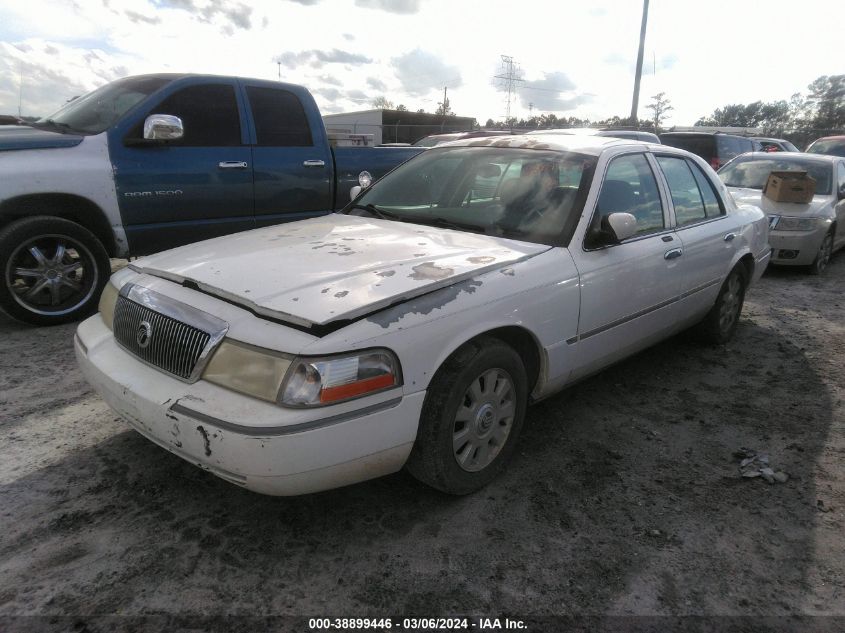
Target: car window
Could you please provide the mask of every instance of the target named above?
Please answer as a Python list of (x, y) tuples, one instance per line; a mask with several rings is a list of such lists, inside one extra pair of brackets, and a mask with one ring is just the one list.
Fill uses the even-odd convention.
[(840, 162), (837, 167), (837, 191), (845, 191), (845, 163)]
[(664, 144), (686, 150), (699, 156), (710, 162), (716, 155), (716, 144), (713, 135), (692, 135), (688, 136), (684, 135), (665, 134), (660, 136), (660, 140)]
[[(489, 234), (545, 244), (557, 244), (561, 240), (567, 241), (578, 219), (591, 182), (596, 158), (578, 153), (528, 149), (460, 146), (432, 148), (399, 167), (364, 193), (347, 212), (383, 216), (397, 220)], [(573, 185), (560, 185), (565, 180)]]
[(233, 146), (241, 144), (241, 128), (237, 103), (233, 86), (225, 84), (207, 84), (187, 87), (177, 91), (151, 110), (148, 114), (170, 114), (178, 117), (183, 121), (184, 137), (177, 141), (170, 141), (171, 145), (206, 147), (211, 146)]
[(706, 217), (709, 218), (717, 217), (726, 213), (726, 211), (709, 178), (707, 178), (699, 166), (691, 161), (687, 161), (688, 165), (692, 172), (696, 180), (705, 207)]
[(256, 130), (257, 146), (313, 146), (311, 131), (303, 106), (297, 97), (287, 90), (252, 86), (246, 88)]
[(681, 226), (702, 221), (707, 218), (704, 201), (701, 191), (687, 161), (683, 158), (677, 157), (660, 156), (656, 158), (666, 178), (670, 191), (673, 203), (677, 225)]
[(665, 226), (663, 209), (655, 177), (644, 154), (633, 154), (615, 158), (608, 167), (597, 204), (594, 223), (597, 227), (603, 216), (616, 212), (625, 212), (633, 215), (637, 222), (637, 233), (641, 234), (662, 230)]
[(753, 144), (749, 139), (727, 135), (719, 135), (715, 135), (719, 158), (722, 164), (723, 164), (740, 154), (753, 151)]
[(819, 140), (814, 142), (807, 150), (808, 153), (825, 154), (845, 157), (845, 141), (834, 139), (828, 140)]
[(780, 153), (766, 156), (756, 156), (740, 157), (719, 171), (718, 175), (727, 187), (741, 187), (762, 190), (767, 182), (769, 175), (772, 171), (806, 171), (816, 182), (815, 195), (828, 195), (831, 191), (832, 168), (830, 164), (826, 164), (813, 159), (797, 159), (789, 158), (789, 153)]

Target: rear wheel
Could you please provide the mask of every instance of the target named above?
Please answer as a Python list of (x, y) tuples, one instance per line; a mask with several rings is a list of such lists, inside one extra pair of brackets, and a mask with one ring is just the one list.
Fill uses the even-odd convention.
[(91, 232), (76, 223), (57, 217), (37, 216), (16, 221), (0, 231), (0, 269), (2, 276), (0, 287), (0, 308), (16, 319), (36, 325), (52, 325), (78, 320), (94, 311), (103, 287), (110, 273), (110, 260), (103, 246)]
[(524, 420), (527, 403), (527, 377), (522, 360), (513, 349), (498, 339), (484, 338), (469, 343), (461, 348), (444, 363), (430, 384), (421, 416), (417, 439), (407, 467), (416, 478), (441, 491), (458, 495), (471, 493), (483, 487), (498, 475), (511, 457)]
[(823, 240), (819, 248), (816, 258), (809, 268), (810, 274), (819, 275), (826, 269), (831, 257), (833, 249), (833, 233), (828, 233)]
[(706, 316), (699, 325), (699, 331), (705, 341), (710, 343), (719, 344), (727, 343), (733, 336), (737, 328), (744, 301), (746, 283), (746, 275), (740, 263), (731, 272), (723, 284), (713, 306)]

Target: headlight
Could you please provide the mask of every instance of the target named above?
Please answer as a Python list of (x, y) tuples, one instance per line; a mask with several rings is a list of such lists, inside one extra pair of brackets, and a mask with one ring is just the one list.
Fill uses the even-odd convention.
[(815, 230), (819, 224), (819, 218), (812, 218), (780, 216), (772, 228), (775, 231), (808, 231)]
[(397, 386), (401, 384), (401, 372), (398, 360), (392, 352), (384, 349), (376, 349), (351, 355), (321, 358), (297, 358), (291, 366), (284, 383), (279, 404), (294, 407), (310, 407), (331, 404), (364, 396)]
[(224, 340), (214, 353), (203, 374), (204, 379), (224, 387), (271, 402), (277, 402), (282, 382), (290, 366), (293, 357), (231, 340)]
[(119, 293), (118, 289), (110, 282), (107, 282), (104, 288), (99, 301), (98, 309), (105, 324), (109, 329), (113, 329), (114, 310)]

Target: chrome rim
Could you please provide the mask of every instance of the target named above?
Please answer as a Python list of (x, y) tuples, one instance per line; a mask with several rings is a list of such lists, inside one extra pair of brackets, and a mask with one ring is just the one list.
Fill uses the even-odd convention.
[(466, 391), (456, 413), (453, 429), (453, 452), (458, 465), (464, 470), (470, 472), (478, 472), (490, 465), (504, 447), (511, 430), (516, 410), (516, 392), (511, 378), (507, 372), (501, 369), (490, 369), (481, 374), (472, 381)]
[(742, 285), (738, 274), (734, 274), (729, 279), (722, 296), (722, 301), (719, 312), (719, 321), (720, 327), (723, 332), (730, 330), (733, 326), (738, 317), (742, 298)]
[(816, 260), (816, 270), (821, 271), (825, 269), (830, 260), (832, 249), (832, 239), (830, 235), (826, 236), (821, 245)]
[(77, 309), (91, 298), (96, 289), (98, 274), (94, 257), (82, 243), (65, 235), (41, 235), (30, 239), (18, 246), (13, 252), (7, 263), (5, 274), (5, 283), (15, 301), (25, 309), (36, 314), (57, 316), (67, 314)]

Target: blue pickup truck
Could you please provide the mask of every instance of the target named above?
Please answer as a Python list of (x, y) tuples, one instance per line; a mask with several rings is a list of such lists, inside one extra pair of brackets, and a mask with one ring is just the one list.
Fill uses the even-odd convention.
[(330, 142), (314, 99), (304, 87), (279, 82), (216, 76), (156, 74), (119, 79), (68, 103), (57, 112), (30, 125), (0, 127), (0, 308), (16, 319), (37, 324), (55, 324), (78, 319), (93, 310), (110, 271), (109, 257), (135, 256), (238, 231), (324, 214), (344, 206), (364, 171), (375, 179), (422, 150), (409, 147), (336, 147)]

